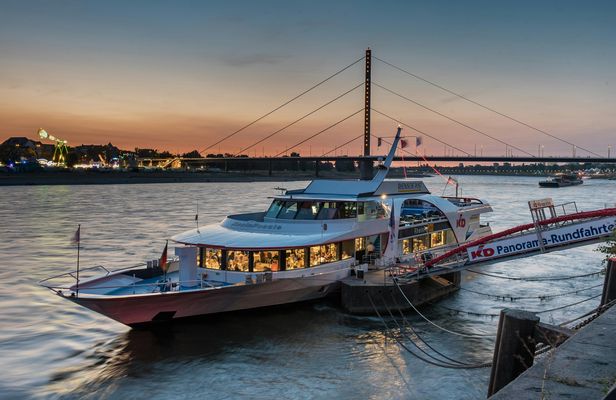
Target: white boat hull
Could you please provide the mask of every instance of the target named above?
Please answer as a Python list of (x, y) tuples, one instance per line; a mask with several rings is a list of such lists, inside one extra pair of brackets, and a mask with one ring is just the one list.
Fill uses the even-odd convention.
[(184, 318), (287, 304), (319, 299), (323, 298), (335, 290), (340, 280), (348, 276), (350, 270), (346, 269), (326, 274), (297, 278), (281, 279), (257, 284), (241, 285), (236, 285), (212, 289), (125, 296), (75, 297), (67, 297), (76, 303), (122, 323), (131, 326)]

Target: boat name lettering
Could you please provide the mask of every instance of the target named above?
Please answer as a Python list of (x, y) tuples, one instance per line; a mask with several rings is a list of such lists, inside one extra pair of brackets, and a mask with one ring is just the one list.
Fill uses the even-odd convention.
[(249, 228), (267, 230), (281, 230), (282, 226), (278, 224), (264, 224), (253, 222), (233, 222), (230, 226), (237, 228)]
[(398, 185), (398, 192), (413, 192), (422, 191), (424, 190), (424, 186), (422, 182), (398, 182), (397, 187)]
[(535, 209), (550, 207), (553, 207), (554, 205), (552, 198), (544, 198), (546, 199), (532, 200), (528, 202), (530, 210)]
[[(616, 229), (616, 219), (610, 217), (579, 224), (575, 224), (559, 228), (551, 229), (542, 232), (543, 247), (555, 247), (577, 242), (608, 236)], [(510, 255), (539, 250), (541, 248), (538, 237), (536, 233), (530, 233), (509, 239), (497, 240), (493, 242), (476, 246), (468, 247), (467, 254), (471, 262), (478, 261)]]

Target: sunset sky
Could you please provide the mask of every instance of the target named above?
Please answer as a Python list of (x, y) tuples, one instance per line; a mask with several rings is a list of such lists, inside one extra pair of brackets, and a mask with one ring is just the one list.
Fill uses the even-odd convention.
[[(74, 144), (111, 142), (123, 148), (146, 147), (179, 152), (205, 148), (363, 56), (366, 47), (372, 47), (373, 55), (489, 106), (603, 155), (609, 145), (616, 146), (616, 2), (610, 1), (378, 1), (206, 1), (0, 1), (0, 141), (14, 135), (34, 138), (39, 127)], [(571, 147), (474, 106), (374, 60), (373, 81), (536, 155), (542, 144), (546, 155), (571, 155)], [(207, 152), (237, 152), (362, 82), (364, 65), (359, 63), (321, 87)], [(471, 153), (483, 146), (484, 154), (503, 155), (504, 146), (374, 87), (373, 107)], [(363, 107), (362, 87), (340, 100), (248, 151), (252, 155), (275, 154)], [(363, 132), (361, 113), (296, 149), (302, 154), (319, 155)], [(391, 137), (397, 124), (373, 113), (373, 134)], [(424, 145), (427, 154), (443, 154), (444, 146), (426, 137)], [(358, 154), (362, 143), (358, 140), (343, 153)]]

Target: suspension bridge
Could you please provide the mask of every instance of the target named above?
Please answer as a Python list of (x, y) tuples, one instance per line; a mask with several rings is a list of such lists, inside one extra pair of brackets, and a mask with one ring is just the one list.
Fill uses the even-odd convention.
[[(395, 161), (414, 162), (467, 162), (484, 163), (497, 162), (520, 163), (599, 163), (616, 164), (616, 158), (612, 158), (610, 145), (605, 146), (607, 154), (602, 154), (584, 144), (575, 142), (464, 95), (439, 83), (424, 77), (384, 59), (372, 55), (372, 51), (368, 49), (363, 57), (357, 59), (325, 78), (237, 129), (215, 140), (201, 149), (199, 153), (208, 157), (143, 158), (138, 160), (140, 166), (178, 167), (184, 165), (219, 165), (230, 162), (237, 163), (259, 162), (271, 171), (271, 165), (277, 161), (295, 160), (315, 163), (318, 170), (318, 163), (345, 160), (350, 160), (359, 165), (362, 179), (371, 179), (373, 164), (379, 159), (372, 154), (373, 141), (386, 141), (373, 133), (371, 124), (375, 116), (399, 125), (412, 133), (411, 137), (415, 139), (415, 146), (402, 147)], [(420, 82), (458, 100), (520, 127), (545, 139), (570, 148), (572, 154), (546, 157), (544, 145), (536, 143), (536, 149), (531, 150), (513, 142), (512, 138), (482, 129), (423, 102), (400, 90), (395, 90), (371, 78), (374, 65), (396, 72), (399, 76)], [(250, 132), (257, 124), (344, 74), (356, 73), (356, 67), (363, 62), (364, 67), (361, 81), (279, 128), (255, 139)], [(265, 145), (270, 149), (279, 145), (279, 139), (293, 127), (325, 110), (360, 91), (363, 87), (363, 106), (326, 125), (321, 129), (305, 136), (295, 143), (266, 156)], [(458, 137), (460, 142), (452, 143), (438, 134), (417, 126), (408, 120), (375, 106), (372, 97), (375, 90), (397, 99), (401, 105), (420, 109), (461, 129)], [(335, 128), (359, 117), (363, 118), (364, 132), (334, 145), (335, 138), (327, 135), (330, 149), (319, 154), (299, 156), (299, 150), (314, 143), (316, 148), (323, 143), (318, 141)], [(221, 154), (219, 149), (233, 139), (241, 139), (243, 144), (237, 152)], [(483, 145), (498, 145), (502, 150), (502, 155), (483, 155)], [(355, 146), (362, 141), (362, 154), (353, 155), (350, 146)], [(434, 146), (443, 147), (443, 155), (435, 155)], [(475, 143), (473, 150), (467, 149), (462, 142)], [(426, 143), (432, 146), (432, 155), (426, 152)], [(260, 146), (262, 155), (256, 156)], [(480, 151), (476, 150), (479, 139)]]

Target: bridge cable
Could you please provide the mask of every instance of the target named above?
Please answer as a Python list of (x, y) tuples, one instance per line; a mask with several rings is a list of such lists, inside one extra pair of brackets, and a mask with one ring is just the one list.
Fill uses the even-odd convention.
[(249, 123), (243, 126), (237, 130), (231, 133), (214, 143), (201, 150), (200, 153), (202, 153), (215, 146), (232, 137), (258, 122), (277, 111), (327, 82), (358, 63), (366, 57), (362, 57), (331, 75), (325, 79), (321, 81), (292, 98), (283, 103), (272, 110), (266, 113)]
[(322, 154), (321, 157), (327, 156), (327, 155), (332, 153), (333, 152), (334, 152), (340, 148), (345, 146), (363, 137), (365, 135), (362, 133), (356, 137), (342, 144), (327, 152)]
[(506, 276), (500, 275), (469, 269), (466, 270), (466, 271), (477, 274), (490, 277), (502, 279), (522, 281), (538, 282), (543, 281), (554, 281), (567, 280), (579, 278), (599, 275), (605, 273), (605, 269), (589, 273), (579, 275), (567, 276), (557, 276), (553, 277), (547, 276), (525, 277)]
[(362, 82), (338, 96), (306, 114), (290, 123), (270, 134), (266, 136), (254, 143), (240, 150), (236, 155), (236, 157), (240, 155), (243, 152), (261, 143), (277, 134), (295, 124), (324, 108), (347, 95), (365, 84)]
[(462, 126), (473, 131), (489, 138), (507, 146), (517, 150), (531, 157), (536, 158), (536, 156), (514, 145), (508, 143), (489, 134), (475, 128), (469, 125), (451, 117), (436, 110), (407, 97), (401, 94), (387, 88), (373, 81), (372, 80), (372, 84), (392, 94), (410, 102), (421, 107), (438, 115)]
[(459, 365), (441, 364), (425, 358), (415, 353), (409, 348), (399, 339), (392, 333), (390, 333), (390, 329), (391, 330), (382, 315), (380, 314), (369, 293), (366, 293), (369, 300), (375, 312), (381, 321), (385, 328), (386, 335), (390, 336), (392, 338), (405, 350), (410, 354), (422, 361), (435, 366), (443, 368), (456, 369), (473, 369), (484, 368), (490, 365), (465, 366)]
[(592, 151), (568, 141), (548, 132), (501, 112), (462, 95), (429, 80), (390, 63), (377, 57), (373, 56), (373, 58), (389, 66), (413, 77), (440, 89), (446, 92), (489, 111), (515, 122), (536, 131), (562, 142), (580, 149), (598, 157), (604, 157)]
[[(443, 141), (425, 132), (402, 121), (371, 107), (371, 110), (401, 125), (405, 126), (422, 134), (433, 139), (434, 140), (440, 143), (450, 147), (458, 151), (467, 155), (468, 156), (472, 156), (471, 154), (457, 147)], [(413, 153), (408, 153), (411, 154)]]
[(273, 156), (278, 157), (286, 153), (290, 150), (308, 141), (334, 127), (356, 115), (365, 110), (362, 106), (360, 109), (338, 121), (318, 132), (299, 142), (294, 145), (289, 147), (281, 152)]
[(413, 304), (408, 298), (402, 289), (399, 285), (396, 279), (392, 279), (400, 292), (404, 298), (417, 314), (430, 324), (443, 331), (454, 335), (463, 337), (476, 338), (495, 337), (497, 334), (488, 334), (484, 333), (480, 334), (470, 334), (453, 331), (443, 327), (437, 324), (429, 319), (416, 308)]

